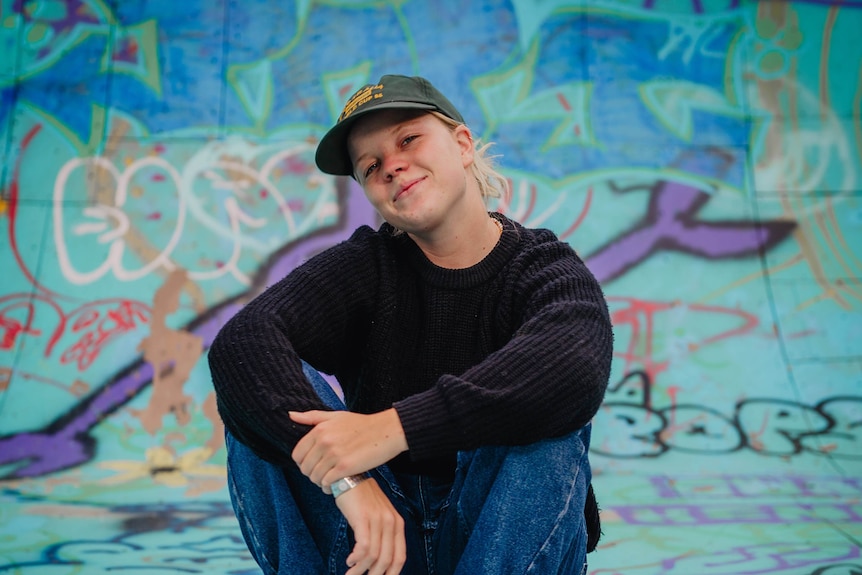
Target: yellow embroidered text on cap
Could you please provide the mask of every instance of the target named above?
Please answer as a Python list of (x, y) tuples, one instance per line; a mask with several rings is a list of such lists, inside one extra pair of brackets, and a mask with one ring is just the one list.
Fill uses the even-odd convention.
[(382, 83), (377, 85), (367, 86), (359, 91), (351, 97), (346, 104), (338, 120), (339, 122), (350, 116), (359, 107), (374, 99), (378, 99), (383, 97), (382, 91), (383, 87)]

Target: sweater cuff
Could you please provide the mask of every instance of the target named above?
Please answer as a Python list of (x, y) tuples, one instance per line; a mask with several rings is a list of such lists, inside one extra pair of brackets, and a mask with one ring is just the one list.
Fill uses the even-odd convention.
[(416, 461), (436, 457), (454, 454), (460, 449), (459, 434), (448, 416), (447, 401), (436, 387), (392, 404), (400, 419), (405, 435), (411, 460)]

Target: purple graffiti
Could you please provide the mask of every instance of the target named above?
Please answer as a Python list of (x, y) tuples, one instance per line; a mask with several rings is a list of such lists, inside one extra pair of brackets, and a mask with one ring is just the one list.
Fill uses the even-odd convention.
[[(650, 198), (647, 212), (642, 219), (627, 231), (598, 248), (586, 258), (586, 263), (600, 282), (608, 282), (621, 276), (659, 251), (677, 251), (708, 259), (731, 259), (755, 256), (764, 253), (785, 239), (796, 226), (795, 222), (778, 220), (762, 222), (742, 221), (702, 221), (695, 218), (712, 196), (705, 192), (682, 183), (660, 180), (649, 188)], [(712, 150), (706, 154), (682, 156), (679, 167), (683, 170), (693, 172), (706, 169), (723, 172), (730, 160), (718, 150)], [(628, 188), (613, 188), (620, 194), (644, 187), (633, 186)]]
[[(18, 478), (39, 476), (83, 464), (91, 460), (95, 450), (95, 440), (88, 434), (101, 421), (137, 395), (152, 381), (152, 366), (138, 357), (118, 374), (69, 411), (40, 431), (26, 432), (0, 437), (0, 465), (20, 464), (17, 468), (7, 473), (3, 478)], [(231, 317), (248, 301), (312, 255), (348, 237), (360, 225), (377, 225), (377, 215), (353, 180), (341, 179), (338, 183), (339, 220), (334, 224), (285, 245), (262, 266), (249, 290), (217, 306), (182, 328), (203, 338), (204, 348), (208, 347), (221, 327)]]
[[(86, 3), (81, 0), (65, 0), (63, 10), (56, 12), (64, 14), (62, 18), (50, 19), (40, 19), (39, 21), (50, 26), (56, 36), (58, 36), (73, 29), (76, 25), (84, 23), (89, 24), (98, 24), (102, 23)], [(31, 14), (32, 11), (26, 8), (27, 1), (23, 0), (14, 0), (12, 7), (12, 13), (21, 15), (27, 21), (35, 21)]]
[[(692, 11), (697, 14), (701, 14), (704, 12), (703, 5), (701, 0), (691, 0)], [(739, 0), (729, 0), (727, 6), (721, 9), (734, 9), (739, 7)], [(655, 8), (656, 0), (644, 0), (643, 7), (647, 9), (651, 9)]]
[[(82, 0), (65, 0), (63, 10), (56, 12), (64, 15), (59, 18), (35, 18), (31, 15), (33, 10), (27, 8), (28, 1), (20, 0), (14, 0), (12, 7), (12, 13), (21, 15), (27, 21), (37, 21), (42, 24), (50, 27), (55, 38), (63, 37), (74, 29), (78, 24), (88, 24), (93, 25), (104, 24), (97, 17), (94, 11)], [(38, 56), (42, 58), (48, 55), (52, 49), (50, 45), (39, 49)]]
[(767, 492), (771, 496), (787, 499), (810, 498), (838, 498), (858, 500), (862, 495), (862, 479), (839, 476), (820, 476), (816, 477), (796, 475), (718, 475), (709, 477), (676, 475), (672, 478), (665, 476), (654, 476), (649, 479), (656, 498), (663, 500), (690, 501), (699, 499), (712, 500), (718, 497), (737, 499), (757, 499)]
[(791, 544), (781, 543), (773, 543), (733, 547), (704, 557), (688, 554), (683, 554), (663, 560), (661, 564), (663, 573), (701, 573), (711, 575), (750, 575), (785, 572), (789, 573), (800, 573), (803, 568), (820, 567), (826, 561), (844, 561), (857, 559), (861, 556), (859, 547), (849, 542), (843, 543), (824, 549), (812, 544), (802, 543)]
[(850, 503), (838, 503), (819, 502), (815, 503), (792, 503), (758, 504), (744, 503), (697, 505), (685, 504), (663, 505), (615, 505), (610, 508), (627, 525), (656, 526), (681, 526), (738, 524), (770, 524), (781, 525), (805, 523), (822, 523), (824, 513), (837, 522), (857, 523), (862, 521), (858, 505)]

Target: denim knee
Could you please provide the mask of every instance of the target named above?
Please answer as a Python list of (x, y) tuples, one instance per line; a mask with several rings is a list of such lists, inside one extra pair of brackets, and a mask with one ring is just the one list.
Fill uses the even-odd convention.
[(438, 564), (442, 573), (536, 573), (579, 573), (585, 563), (587, 538), (583, 510), (591, 474), (587, 455), (591, 430), (587, 427), (570, 434), (522, 446), (491, 446), (460, 453), (450, 504), (439, 538)]
[[(316, 574), (332, 568), (331, 563), (346, 559), (350, 546), (346, 522), (332, 500), (302, 475), (297, 468), (282, 468), (263, 460), (226, 430), (228, 483), (231, 502), (247, 546), (264, 573)], [(344, 405), (327, 381), (309, 365), (303, 363), (303, 370), (307, 378), (325, 404), (334, 409), (344, 409)], [(318, 549), (330, 549), (325, 558)]]

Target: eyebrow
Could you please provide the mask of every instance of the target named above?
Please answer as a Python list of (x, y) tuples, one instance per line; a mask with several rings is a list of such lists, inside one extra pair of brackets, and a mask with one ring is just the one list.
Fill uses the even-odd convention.
[[(390, 131), (394, 133), (398, 132), (403, 126), (408, 128), (417, 122), (425, 116), (420, 114), (419, 116), (411, 117), (401, 121), (392, 126)], [(354, 174), (355, 175), (361, 161), (369, 154), (366, 153), (362, 153), (352, 161)]]

